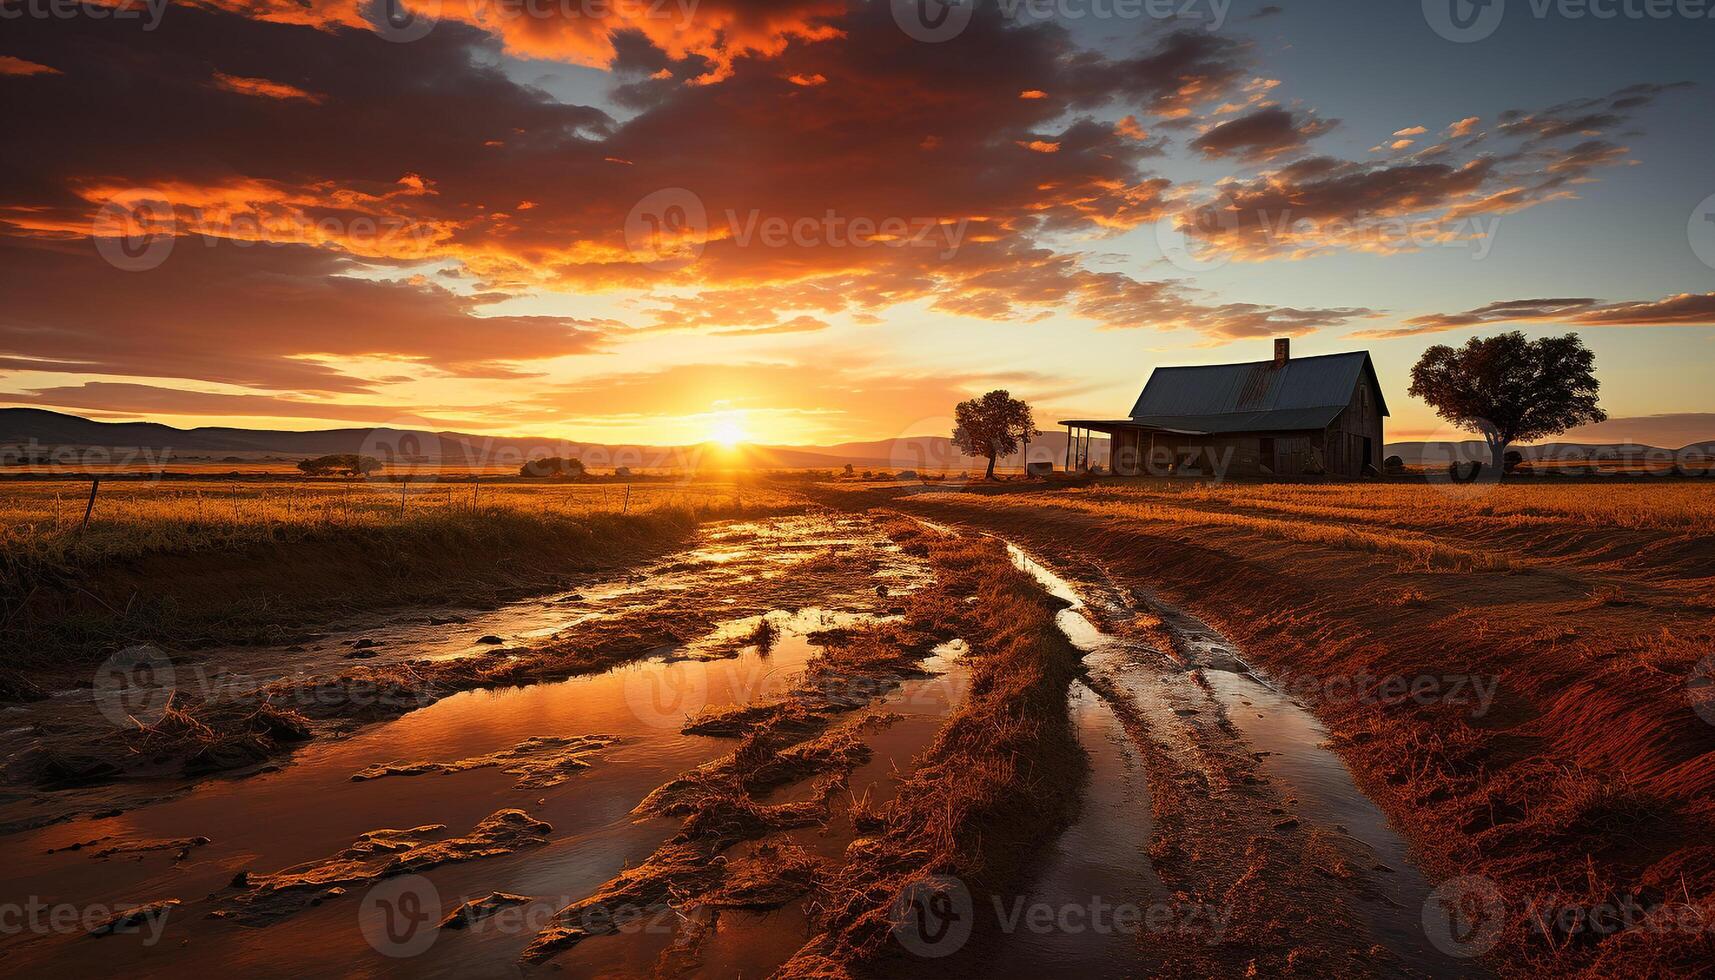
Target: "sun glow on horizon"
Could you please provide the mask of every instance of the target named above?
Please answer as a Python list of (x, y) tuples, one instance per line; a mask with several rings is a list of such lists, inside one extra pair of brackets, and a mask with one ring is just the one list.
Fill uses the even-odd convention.
[(735, 447), (741, 442), (745, 441), (747, 437), (742, 425), (737, 421), (728, 419), (717, 422), (710, 433), (710, 440), (729, 448)]

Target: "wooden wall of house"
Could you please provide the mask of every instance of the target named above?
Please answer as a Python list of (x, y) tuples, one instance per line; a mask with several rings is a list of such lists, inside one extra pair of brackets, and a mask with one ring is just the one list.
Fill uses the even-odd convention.
[[(1313, 454), (1319, 454), (1325, 474), (1345, 478), (1362, 477), (1366, 463), (1363, 439), (1371, 440), (1368, 463), (1380, 471), (1385, 454), (1384, 422), (1376, 395), (1367, 378), (1361, 378), (1348, 405), (1325, 430), (1242, 433), (1202, 436), (1124, 431), (1113, 434), (1113, 472), (1119, 475), (1141, 475), (1150, 471), (1150, 445), (1171, 452), (1176, 462), (1174, 473), (1194, 471), (1211, 476), (1218, 468), (1228, 475), (1243, 476), (1274, 475), (1286, 477), (1304, 475), (1312, 469)], [(1272, 453), (1264, 453), (1264, 442), (1272, 443)]]
[[(1206, 436), (1159, 433), (1154, 436), (1154, 447), (1171, 453), (1176, 465), (1175, 472), (1183, 473), (1193, 470), (1210, 476), (1218, 469), (1226, 475), (1243, 476), (1296, 476), (1305, 473), (1309, 466), (1312, 447), (1318, 445), (1320, 433), (1300, 432), (1240, 433)], [(1137, 444), (1137, 470), (1127, 470), (1124, 450), (1116, 459), (1116, 474), (1135, 475), (1148, 465), (1150, 437), (1145, 433)], [(1262, 447), (1265, 440), (1272, 441), (1272, 454), (1266, 457)]]
[[(1351, 401), (1324, 433), (1324, 455), (1327, 472), (1331, 475), (1350, 477), (1362, 476), (1366, 463), (1380, 471), (1385, 454), (1384, 424), (1379, 401), (1365, 376), (1355, 388)], [(1364, 456), (1364, 441), (1370, 440), (1370, 455), (1367, 461)]]

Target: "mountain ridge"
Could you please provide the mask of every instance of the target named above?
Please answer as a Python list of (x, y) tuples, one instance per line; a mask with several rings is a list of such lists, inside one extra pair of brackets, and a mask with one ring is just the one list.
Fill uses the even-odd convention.
[[(362, 453), (469, 463), (546, 455), (575, 455), (594, 465), (693, 466), (705, 454), (717, 451), (709, 444), (668, 445), (595, 443), (521, 436), (491, 436), (445, 430), (352, 427), (299, 431), (210, 426), (184, 429), (156, 422), (105, 422), (37, 408), (0, 408), (0, 445), (51, 451), (58, 447), (166, 450), (178, 455), (250, 453), (286, 456)], [(947, 436), (920, 435), (822, 445), (744, 445), (719, 451), (748, 466), (764, 468), (840, 468), (846, 465), (874, 468), (961, 469), (979, 465), (981, 460), (958, 453)], [(1554, 442), (1519, 448), (1529, 458), (1558, 455), (1627, 457), (1650, 454), (1715, 453), (1715, 439), (1673, 449), (1639, 444)], [(1476, 439), (1459, 443), (1401, 442), (1386, 444), (1386, 455), (1399, 455), (1408, 463), (1446, 461), (1454, 445), (1467, 457), (1483, 444)], [(1066, 434), (1048, 430), (1030, 444), (1031, 460), (1060, 463), (1065, 457)], [(1092, 448), (1097, 463), (1106, 460), (1105, 443), (1099, 439)], [(1020, 453), (1001, 459), (1001, 465), (1021, 466)]]

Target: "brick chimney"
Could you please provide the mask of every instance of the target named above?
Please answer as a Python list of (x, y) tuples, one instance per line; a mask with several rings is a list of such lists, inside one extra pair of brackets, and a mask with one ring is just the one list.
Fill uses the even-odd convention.
[(1290, 359), (1290, 338), (1276, 338), (1274, 342), (1274, 368), (1278, 369), (1284, 367)]

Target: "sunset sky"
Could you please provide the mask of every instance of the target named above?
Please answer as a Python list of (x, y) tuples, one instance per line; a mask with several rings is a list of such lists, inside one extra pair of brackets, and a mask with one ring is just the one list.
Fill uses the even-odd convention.
[(47, 6), (7, 0), (0, 66), (6, 120), (0, 204), (0, 402), (115, 420), (301, 429), (385, 423), (604, 442), (687, 443), (719, 435), (772, 444), (825, 444), (948, 431), (954, 402), (997, 386), (1035, 403), (1039, 419), (1123, 416), (1153, 366), (1267, 358), (1270, 337), (1292, 335), (1295, 355), (1371, 349), (1391, 407), (1390, 440), (1444, 433), (1430, 409), (1406, 395), (1409, 368), (1425, 347), (1518, 327), (1533, 336), (1576, 329), (1595, 351), (1609, 423), (1578, 435), (1674, 446), (1715, 437), (1708, 378), (1715, 344), (1715, 113), (1710, 112), (1715, 19), (1568, 16), (1562, 5), (1510, 0), (1487, 37), (1448, 40), (1430, 2), (1047, 0), (941, 9), (935, 0), (404, 0), (410, 19), (352, 0), (214, 0), (39, 15)]

